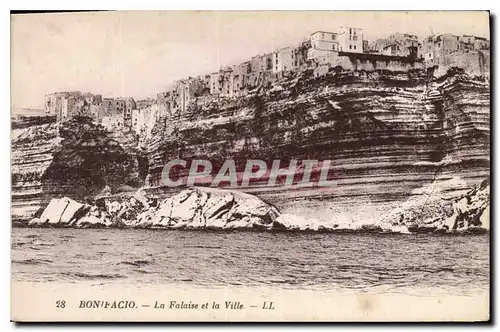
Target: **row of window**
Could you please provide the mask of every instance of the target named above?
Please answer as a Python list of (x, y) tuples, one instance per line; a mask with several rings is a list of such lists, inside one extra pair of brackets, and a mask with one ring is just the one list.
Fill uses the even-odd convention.
[[(358, 40), (358, 36), (356, 34), (356, 30), (350, 28), (349, 31), (349, 40), (357, 41)], [(331, 37), (332, 40), (336, 40), (336, 35), (334, 34), (332, 34)], [(325, 39), (325, 35), (323, 32), (322, 35), (321, 34), (323, 40)]]
[[(331, 34), (331, 39), (334, 40), (336, 39), (336, 35), (335, 34)], [(323, 41), (325, 38), (325, 33), (323, 33), (321, 34)]]
[[(356, 50), (358, 46), (350, 44), (349, 47), (350, 50)], [(332, 44), (332, 50), (337, 50), (336, 45), (337, 44)], [(313, 49), (317, 49), (316, 45), (313, 45)], [(400, 50), (399, 46), (397, 46), (397, 49)], [(394, 49), (394, 46), (393, 47)]]
[[(428, 51), (431, 51), (432, 48), (431, 45), (428, 45)], [(441, 48), (441, 43), (438, 43), (436, 48)], [(457, 45), (457, 50), (461, 49), (460, 48), (460, 45)]]

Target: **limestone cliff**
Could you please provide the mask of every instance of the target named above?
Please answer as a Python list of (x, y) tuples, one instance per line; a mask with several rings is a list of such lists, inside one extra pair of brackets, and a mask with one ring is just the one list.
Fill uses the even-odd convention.
[(149, 172), (147, 181), (151, 192), (168, 193), (180, 190), (162, 187), (161, 174), (164, 164), (170, 159), (210, 159), (214, 165), (219, 165), (226, 159), (236, 159), (238, 171), (242, 171), (246, 159), (274, 160), (307, 159), (332, 160), (331, 170), (336, 186), (329, 188), (298, 188), (291, 190), (282, 186), (268, 187), (265, 180), (250, 187), (241, 189), (270, 201), (283, 211), (308, 215), (323, 212), (326, 219), (341, 215), (347, 210), (350, 218), (357, 218), (356, 214), (365, 208), (369, 214), (385, 211), (413, 195), (421, 195), (420, 189), (433, 183), (441, 195), (450, 197), (465, 192), (489, 175), (489, 82), (480, 77), (471, 77), (458, 68), (452, 68), (443, 76), (434, 78), (432, 70), (384, 71), (350, 71), (337, 67), (321, 77), (314, 77), (311, 71), (298, 72), (277, 82), (271, 86), (254, 91), (245, 96), (231, 100), (223, 99), (190, 108), (187, 113), (163, 119), (156, 125), (148, 145)]
[[(207, 159), (212, 161), (214, 174), (226, 159), (236, 159), (237, 172), (241, 172), (247, 159), (261, 159), (269, 163), (279, 158), (287, 168), (287, 161), (308, 159), (331, 160), (330, 175), (335, 185), (330, 187), (288, 188), (282, 185), (268, 186), (266, 178), (251, 183), (251, 187), (235, 189), (253, 194), (276, 206), (282, 213), (316, 218), (322, 223), (338, 220), (366, 220), (374, 215), (379, 216), (399, 207), (409, 199), (422, 197), (429, 188), (443, 199), (465, 194), (489, 175), (490, 83), (482, 77), (472, 77), (459, 68), (452, 68), (444, 75), (435, 78), (432, 69), (353, 71), (335, 67), (322, 76), (314, 75), (312, 70), (294, 72), (274, 83), (233, 99), (205, 98), (203, 102), (192, 104), (186, 113), (160, 116), (148, 138), (144, 156), (137, 148), (137, 141), (125, 133), (108, 133), (88, 122), (76, 119), (59, 127), (48, 120), (26, 121), (13, 124), (12, 141), (12, 213), (14, 218), (28, 220), (41, 207), (45, 207), (51, 198), (67, 196), (79, 200), (91, 198), (106, 188), (107, 195), (122, 191), (133, 191), (146, 180), (144, 189), (147, 194), (160, 195), (160, 200), (178, 193), (185, 188), (166, 188), (161, 181), (162, 168), (171, 159)], [(176, 176), (185, 177), (188, 171), (184, 170)], [(318, 178), (318, 172), (314, 170), (311, 178)]]
[(125, 190), (129, 187), (134, 191), (143, 184), (146, 166), (135, 148), (136, 144), (124, 135), (119, 135), (107, 132), (104, 128), (93, 123), (89, 118), (82, 117), (58, 124), (52, 119), (24, 119), (14, 122), (11, 138), (12, 150), (11, 168), (12, 186), (12, 221), (26, 221), (32, 218), (39, 209), (44, 208), (52, 198), (66, 196), (77, 199), (85, 199), (95, 196), (106, 187), (113, 191)]
[(42, 118), (26, 118), (12, 122), (11, 141), (11, 197), (12, 201), (11, 212), (13, 220), (22, 219), (26, 220), (33, 216), (42, 204), (42, 177), (45, 171), (53, 161), (53, 147), (60, 143), (57, 134), (57, 126), (55, 122), (55, 117), (44, 117)]

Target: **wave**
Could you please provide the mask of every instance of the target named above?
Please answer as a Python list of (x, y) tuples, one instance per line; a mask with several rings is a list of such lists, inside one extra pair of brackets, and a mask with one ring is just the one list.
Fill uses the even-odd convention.
[(33, 234), (25, 236), (27, 239), (39, 238), (41, 237), (40, 235)]
[(78, 272), (70, 272), (72, 273), (66, 272), (62, 272), (61, 275), (83, 279), (91, 280), (102, 279), (115, 279), (126, 278), (126, 276), (118, 274), (104, 274), (100, 273), (94, 274), (90, 273)]
[(55, 243), (46, 243), (43, 242), (39, 243), (32, 243), (37, 246), (47, 247), (51, 247), (55, 246)]
[(136, 267), (140, 267), (145, 265), (149, 265), (153, 262), (145, 260), (135, 260), (133, 261), (122, 261), (121, 264), (134, 266)]
[(220, 246), (211, 246), (195, 245), (186, 245), (182, 247), (187, 248), (191, 248), (208, 249), (221, 249), (224, 247)]
[(154, 272), (147, 271), (140, 269), (135, 269), (132, 271), (137, 272), (143, 274), (153, 274)]
[(32, 265), (36, 265), (52, 263), (54, 262), (52, 260), (44, 259), (26, 259), (24, 260), (12, 260), (12, 263), (17, 264)]

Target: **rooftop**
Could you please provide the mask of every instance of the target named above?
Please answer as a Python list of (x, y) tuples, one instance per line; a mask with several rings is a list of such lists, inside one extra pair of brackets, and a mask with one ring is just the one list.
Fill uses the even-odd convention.
[(317, 33), (325, 33), (338, 35), (338, 33), (336, 32), (331, 32), (319, 30), (317, 31), (316, 31), (310, 34), (313, 35)]

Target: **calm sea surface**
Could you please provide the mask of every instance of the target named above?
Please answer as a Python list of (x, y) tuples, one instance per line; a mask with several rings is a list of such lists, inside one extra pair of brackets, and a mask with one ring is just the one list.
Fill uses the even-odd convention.
[(489, 289), (489, 235), (465, 236), (343, 234), (270, 233), (264, 232), (223, 232), (103, 229), (56, 229), (12, 228), (12, 276), (15, 281), (108, 284), (124, 283), (156, 285), (162, 284), (211, 287), (238, 286), (267, 286), (297, 289), (371, 291), (389, 292), (436, 291), (465, 295)]

